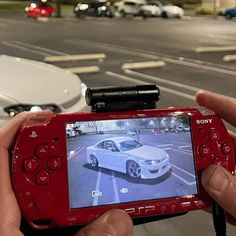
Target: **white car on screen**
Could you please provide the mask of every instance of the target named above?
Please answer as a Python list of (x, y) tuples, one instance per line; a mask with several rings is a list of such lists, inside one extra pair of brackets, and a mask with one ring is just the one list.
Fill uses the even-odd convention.
[(0, 127), (14, 116), (23, 111), (36, 111), (48, 109), (52, 110), (55, 113), (63, 113), (76, 112), (88, 109), (86, 104), (84, 95), (86, 89), (86, 85), (82, 83), (78, 76), (61, 68), (48, 64), (32, 60), (26, 59), (5, 55), (0, 55)]
[(162, 149), (152, 146), (147, 145), (143, 145), (139, 142), (129, 137), (113, 137), (108, 139), (104, 139), (100, 141), (93, 146), (87, 147), (87, 161), (91, 166), (96, 167), (100, 167), (120, 172), (125, 173), (129, 176), (135, 178), (150, 179), (159, 177), (163, 175), (169, 171), (171, 167), (168, 153)]

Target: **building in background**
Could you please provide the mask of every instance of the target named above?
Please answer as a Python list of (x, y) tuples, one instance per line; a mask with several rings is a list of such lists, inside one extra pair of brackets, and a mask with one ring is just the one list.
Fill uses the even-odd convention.
[(231, 7), (236, 6), (236, 0), (202, 0), (202, 3), (203, 7), (214, 8), (214, 4), (215, 4), (217, 9), (219, 9)]

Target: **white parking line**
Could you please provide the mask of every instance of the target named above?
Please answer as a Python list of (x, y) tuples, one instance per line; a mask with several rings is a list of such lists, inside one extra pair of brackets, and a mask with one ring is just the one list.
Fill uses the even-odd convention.
[(88, 54), (74, 55), (70, 55), (54, 56), (49, 56), (44, 58), (44, 61), (47, 62), (65, 62), (70, 61), (87, 60), (97, 60), (106, 58), (106, 55), (103, 53), (98, 53), (94, 54)]
[(173, 174), (174, 176), (182, 181), (188, 185), (195, 185), (196, 183), (196, 181), (192, 181), (192, 182), (187, 181), (181, 177), (176, 174), (172, 172), (172, 176)]
[(80, 67), (64, 68), (64, 69), (71, 72), (72, 73), (79, 74), (86, 73), (90, 73), (99, 72), (100, 70), (101, 69), (97, 66), (86, 66), (84, 67)]
[(218, 52), (234, 51), (236, 50), (236, 46), (232, 45), (228, 46), (214, 46), (204, 47), (200, 47), (196, 48), (195, 52), (196, 51), (198, 53), (203, 53)]
[(114, 194), (114, 202), (116, 203), (120, 203), (120, 198), (119, 197), (117, 184), (115, 176), (114, 171), (112, 171), (112, 179)]
[(36, 48), (36, 50), (48, 53), (48, 55), (67, 55), (67, 54), (62, 52), (46, 48), (30, 44), (21, 42), (19, 41), (15, 41), (13, 42), (19, 45), (27, 47), (35, 50)]
[(169, 146), (173, 146), (172, 142), (171, 144), (161, 144), (155, 145), (158, 147), (164, 147)]
[(49, 22), (49, 18), (47, 17), (37, 17), (37, 20), (41, 22), (47, 22), (45, 23)]
[(200, 88), (192, 86), (184, 85), (186, 84), (171, 81), (164, 79), (162, 79), (158, 77), (149, 75), (134, 71), (128, 70), (124, 71), (128, 74), (138, 76), (145, 79), (148, 79), (153, 81), (162, 83), (173, 86), (180, 88), (183, 88), (193, 92), (197, 92)]
[(171, 164), (171, 166), (172, 166), (186, 174), (194, 178), (195, 178), (195, 175), (191, 174), (190, 172), (186, 171), (181, 168), (176, 166), (177, 165)]
[(117, 45), (115, 45), (93, 41), (85, 40), (75, 40), (67, 39), (64, 41), (75, 45), (81, 44), (85, 44), (94, 47), (99, 47), (104, 49), (122, 54), (139, 56), (153, 60), (157, 60), (161, 59), (167, 62), (174, 64), (185, 66), (207, 70), (225, 74), (234, 75), (236, 75), (236, 71), (230, 69), (224, 69), (217, 67), (221, 65), (214, 64), (210, 65), (206, 65), (207, 63), (209, 64), (209, 62), (196, 60), (193, 59), (183, 58), (176, 59), (171, 55), (164, 54), (151, 52), (143, 50), (137, 49), (132, 49), (125, 47)]
[(72, 158), (80, 152), (84, 150), (85, 148), (85, 146), (81, 147), (80, 147), (74, 151), (72, 152), (74, 153), (70, 154), (70, 157), (69, 155), (68, 160)]
[(127, 48), (119, 46), (109, 44), (105, 43), (96, 42), (87, 40), (76, 40), (66, 39), (65, 42), (76, 45), (83, 43), (82, 44), (90, 45), (89, 46), (102, 48), (111, 51), (116, 52), (120, 54), (130, 55), (143, 57), (146, 58), (153, 60), (157, 60), (161, 58), (159, 56), (151, 55), (147, 53), (140, 52), (132, 50), (129, 48)]
[(161, 145), (156, 145), (156, 147), (160, 148), (166, 151), (168, 150), (172, 150), (172, 148), (167, 146), (173, 146), (173, 144), (159, 144)]
[[(178, 149), (185, 152), (189, 154), (192, 154), (192, 152), (188, 150), (189, 147), (191, 150), (191, 145), (186, 145), (184, 146), (179, 146)], [(187, 151), (186, 149), (187, 148)]]
[[(101, 168), (99, 168), (98, 176), (97, 177), (96, 186), (94, 191), (100, 191), (101, 176)], [(99, 196), (95, 196), (97, 197), (94, 197), (92, 205), (95, 206), (99, 205), (98, 204), (98, 200)]]
[(162, 67), (166, 65), (167, 64), (163, 61), (147, 61), (143, 62), (138, 62), (128, 63), (124, 63), (121, 67), (122, 70), (125, 70), (130, 69), (128, 70), (134, 69), (138, 69), (151, 68)]
[(178, 152), (179, 152), (193, 156), (192, 155), (194, 154), (188, 151), (176, 149), (171, 149), (174, 150)]
[(16, 45), (15, 43), (5, 42), (7, 41), (2, 41), (2, 44), (15, 48), (25, 51), (27, 51), (31, 52), (45, 56), (51, 55), (50, 54), (42, 52), (35, 50), (30, 49), (23, 46)]
[[(114, 72), (106, 71), (106, 74), (109, 76), (130, 82), (137, 84), (152, 84), (147, 82), (146, 82), (126, 76), (115, 73)], [(179, 92), (175, 90), (167, 88), (163, 86), (160, 86), (161, 90), (168, 93), (185, 98), (195, 101), (195, 97), (191, 95), (189, 95), (185, 93)], [(156, 82), (155, 79), (154, 82)]]
[(223, 57), (223, 61), (227, 62), (232, 61), (236, 61), (236, 55), (226, 55)]
[[(125, 72), (132, 75), (139, 76), (139, 77), (151, 80), (155, 82), (158, 82), (173, 86), (179, 88), (183, 88), (195, 93), (196, 92), (202, 88), (200, 88), (183, 84), (176, 82), (163, 79), (162, 79), (158, 77), (145, 74), (138, 72), (127, 70)], [(186, 98), (193, 100), (195, 100), (195, 97), (190, 95), (185, 94)], [(175, 91), (175, 95), (183, 96), (184, 95), (180, 92)], [(166, 88), (163, 89), (167, 92), (173, 93), (173, 92)], [(235, 97), (225, 96), (233, 100), (235, 100)], [(159, 87), (163, 88), (162, 86)], [(179, 94), (180, 93), (182, 94)]]

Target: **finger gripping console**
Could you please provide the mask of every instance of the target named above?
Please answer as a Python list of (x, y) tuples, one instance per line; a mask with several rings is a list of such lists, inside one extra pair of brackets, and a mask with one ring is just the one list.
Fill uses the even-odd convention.
[(144, 110), (125, 112), (99, 113), (83, 113), (43, 116), (34, 116), (25, 123), (18, 136), (13, 153), (11, 171), (13, 188), (20, 206), (21, 211), (26, 220), (35, 228), (39, 229), (87, 224), (106, 211), (113, 208), (120, 208), (127, 212), (133, 218), (180, 213), (203, 208), (211, 204), (211, 200), (204, 190), (201, 184), (201, 172), (212, 163), (222, 166), (233, 173), (235, 165), (233, 147), (229, 135), (220, 118), (214, 114), (194, 108), (180, 108), (178, 109)]

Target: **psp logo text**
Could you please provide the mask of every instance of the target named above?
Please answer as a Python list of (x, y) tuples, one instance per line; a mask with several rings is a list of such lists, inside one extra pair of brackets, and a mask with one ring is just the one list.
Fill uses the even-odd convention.
[(212, 123), (212, 119), (199, 119), (201, 120), (196, 120), (196, 124), (211, 124)]

